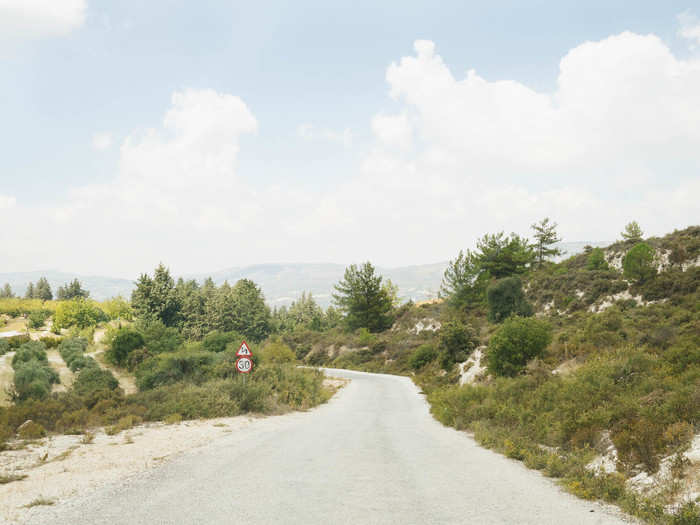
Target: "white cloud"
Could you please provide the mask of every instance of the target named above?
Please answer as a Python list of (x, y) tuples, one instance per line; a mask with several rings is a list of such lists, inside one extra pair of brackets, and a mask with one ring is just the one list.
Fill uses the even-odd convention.
[(53, 219), (68, 231), (79, 227), (95, 240), (96, 252), (93, 257), (111, 258), (109, 254), (121, 249), (98, 232), (113, 231), (115, 225), (135, 233), (124, 244), (139, 252), (140, 257), (155, 260), (157, 252), (177, 254), (187, 261), (200, 257), (191, 247), (200, 242), (208, 244), (221, 232), (233, 233), (248, 229), (260, 210), (249, 210), (246, 200), (250, 191), (238, 180), (235, 169), (241, 135), (257, 132), (257, 121), (243, 101), (238, 97), (209, 90), (186, 90), (172, 94), (170, 109), (165, 113), (161, 127), (132, 133), (121, 144), (118, 175), (113, 181), (74, 189), (68, 202), (53, 211)]
[(309, 123), (301, 123), (297, 129), (298, 136), (308, 141), (326, 141), (341, 144), (346, 148), (352, 146), (352, 135), (350, 129), (346, 128), (341, 131), (336, 131), (325, 128), (319, 128)]
[(360, 250), (365, 258), (375, 253), (382, 264), (446, 259), (487, 231), (504, 230), (530, 234), (529, 225), (547, 215), (560, 223), (560, 232), (569, 240), (609, 240), (632, 218), (641, 222), (649, 233), (659, 234), (697, 222), (700, 212), (697, 188), (697, 166), (700, 161), (700, 61), (677, 59), (659, 38), (626, 32), (595, 42), (586, 42), (569, 51), (561, 60), (557, 88), (552, 92), (538, 92), (514, 80), (490, 82), (472, 70), (457, 79), (435, 50), (433, 42), (416, 41), (416, 53), (388, 66), (386, 76), (391, 96), (400, 107), (395, 115), (378, 114), (370, 122), (378, 143), (366, 154), (360, 175), (329, 194), (323, 195), (310, 213), (298, 219), (297, 230), (322, 238), (344, 240), (325, 247), (349, 260)]
[(64, 35), (79, 27), (84, 23), (87, 6), (86, 0), (0, 0), (0, 34), (7, 38), (18, 38), (22, 39)]
[(678, 15), (678, 20), (680, 24), (679, 35), (684, 38), (690, 41), (691, 45), (693, 48), (700, 45), (700, 20), (688, 10)]
[(93, 135), (92, 140), (92, 144), (93, 148), (99, 151), (103, 151), (109, 148), (112, 144), (112, 137), (110, 133), (106, 132), (98, 132)]
[[(50, 212), (35, 213), (18, 205), (12, 212), (22, 226), (1, 235), (16, 235), (13, 253), (30, 263), (38, 246), (55, 256), (56, 264), (75, 270), (134, 276), (162, 261), (173, 263), (176, 271), (202, 271), (255, 262), (289, 260), (352, 262), (368, 258), (384, 266), (449, 259), (483, 233), (503, 230), (529, 234), (529, 225), (547, 215), (558, 222), (566, 240), (608, 240), (635, 218), (649, 234), (659, 234), (697, 222), (700, 212), (697, 167), (700, 163), (700, 60), (677, 58), (658, 37), (627, 32), (574, 47), (562, 58), (556, 88), (551, 92), (536, 91), (515, 80), (488, 81), (473, 70), (456, 77), (429, 41), (417, 41), (414, 54), (388, 66), (386, 75), (393, 112), (380, 112), (367, 122), (377, 140), (361, 155), (361, 167), (353, 177), (302, 191), (293, 179), (271, 187), (236, 170), (241, 137), (257, 132), (257, 121), (240, 97), (208, 90), (188, 90), (175, 93), (159, 127), (133, 133), (121, 144), (118, 175), (108, 184), (95, 184), (73, 190), (69, 200)], [(297, 131), (304, 140), (345, 142), (345, 135), (308, 124)], [(65, 249), (76, 234), (91, 241), (91, 250), (75, 254)], [(48, 235), (44, 224), (59, 222)]]
[(410, 147), (412, 142), (412, 129), (407, 115), (404, 113), (397, 115), (390, 115), (380, 114), (375, 116), (371, 122), (372, 131), (382, 144), (389, 146), (395, 146), (401, 149), (406, 149)]

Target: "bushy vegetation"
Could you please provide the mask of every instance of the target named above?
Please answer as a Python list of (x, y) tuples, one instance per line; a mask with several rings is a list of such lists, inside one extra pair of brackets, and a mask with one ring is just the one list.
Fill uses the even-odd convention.
[(526, 299), (522, 289), (522, 284), (519, 277), (513, 276), (497, 280), (488, 287), (486, 292), (488, 307), (488, 317), (491, 322), (497, 323), (501, 322), (512, 315), (527, 316), (531, 316), (534, 312), (532, 305)]
[(77, 298), (66, 301), (61, 301), (57, 304), (54, 315), (54, 326), (56, 330), (74, 327), (78, 329), (84, 329), (96, 325), (100, 322), (107, 321), (108, 317), (96, 302), (81, 298)]
[(172, 420), (174, 414), (179, 419), (209, 418), (239, 415), (247, 412), (278, 413), (293, 409), (306, 409), (326, 401), (330, 394), (322, 385), (323, 377), (320, 372), (287, 365), (272, 365), (262, 365), (245, 383), (239, 378), (216, 377), (218, 372), (225, 376), (225, 371), (212, 369), (205, 375), (195, 374), (180, 382), (164, 384), (126, 397), (109, 373), (97, 367), (89, 367), (80, 371), (73, 389), (65, 393), (53, 395), (42, 400), (31, 398), (9, 407), (0, 407), (0, 442), (14, 434), (20, 425), (30, 419), (50, 432), (83, 432), (94, 426), (114, 426), (116, 431), (142, 421)]
[(436, 359), (438, 355), (438, 352), (432, 344), (427, 343), (420, 346), (413, 352), (409, 358), (409, 364), (412, 369), (418, 371)]
[(524, 369), (527, 363), (537, 357), (541, 357), (551, 341), (551, 328), (547, 322), (535, 319), (520, 317), (509, 317), (490, 339), (486, 356), (489, 371), (498, 376), (514, 376)]
[(443, 323), (438, 336), (438, 347), (440, 350), (442, 368), (448, 370), (453, 367), (455, 363), (464, 361), (478, 344), (478, 339), (475, 332), (471, 326), (456, 319), (450, 319)]
[(39, 299), (29, 299), (14, 297), (8, 298), (0, 298), (0, 314), (8, 315), (10, 317), (14, 318), (22, 316), (26, 316), (36, 311), (47, 310), (53, 312), (56, 308), (57, 302), (53, 301), (43, 301)]
[(14, 370), (14, 388), (13, 397), (20, 401), (31, 398), (36, 399), (45, 399), (51, 391), (51, 386), (59, 381), (58, 374), (49, 366), (46, 354), (46, 347), (42, 342), (30, 341), (20, 345), (12, 359), (12, 366)]
[(76, 372), (79, 370), (88, 366), (90, 358), (84, 355), (84, 352), (89, 344), (85, 338), (70, 338), (62, 341), (58, 346), (59, 353), (66, 364), (72, 372)]
[(117, 330), (115, 334), (111, 337), (107, 354), (108, 359), (112, 362), (121, 366), (125, 366), (130, 355), (134, 351), (143, 348), (144, 344), (144, 336), (138, 331), (131, 327), (122, 327)]
[(625, 256), (622, 263), (625, 277), (639, 283), (644, 283), (656, 275), (655, 258), (655, 252), (653, 248), (646, 243), (640, 242), (630, 249)]
[(51, 310), (43, 309), (38, 309), (40, 310), (35, 310), (29, 313), (27, 317), (27, 326), (32, 329), (39, 329), (44, 326), (46, 321), (52, 314)]

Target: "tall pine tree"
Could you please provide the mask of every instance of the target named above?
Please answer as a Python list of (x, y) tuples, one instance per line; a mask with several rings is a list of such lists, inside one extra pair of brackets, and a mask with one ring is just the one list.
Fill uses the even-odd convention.
[(563, 251), (553, 246), (561, 240), (556, 233), (557, 224), (546, 217), (538, 223), (532, 224), (531, 227), (535, 232), (533, 236), (536, 242), (533, 245), (535, 253), (535, 260), (538, 267), (540, 267), (551, 257), (562, 255)]
[(360, 266), (352, 265), (345, 269), (344, 278), (334, 287), (337, 293), (333, 294), (333, 299), (336, 305), (344, 312), (347, 324), (350, 329), (365, 328), (372, 332), (377, 332), (387, 328), (391, 325), (390, 312), (392, 308), (392, 302), (386, 289), (382, 285), (382, 277), (375, 274), (375, 270), (371, 263), (367, 262)]

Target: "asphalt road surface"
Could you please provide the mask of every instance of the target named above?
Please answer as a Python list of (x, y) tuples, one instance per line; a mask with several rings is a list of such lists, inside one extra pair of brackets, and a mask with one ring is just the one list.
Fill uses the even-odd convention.
[(536, 472), (527, 469), (519, 463), (479, 447), (468, 435), (440, 425), (430, 416), (427, 404), (409, 378), (333, 370), (328, 374), (353, 379), (330, 403), (312, 411), (256, 420), (247, 427), (224, 436), (205, 447), (183, 455), (158, 468), (124, 482), (37, 511), (30, 522), (55, 525), (220, 524), (500, 524), (575, 525), (629, 523), (608, 507), (576, 499)]

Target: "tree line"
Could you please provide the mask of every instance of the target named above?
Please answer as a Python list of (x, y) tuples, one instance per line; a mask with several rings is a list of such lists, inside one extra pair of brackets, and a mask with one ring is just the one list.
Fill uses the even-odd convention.
[[(54, 295), (48, 280), (43, 276), (35, 283), (29, 282), (26, 289), (24, 299), (39, 299), (43, 301), (49, 301), (54, 299)], [(89, 291), (85, 290), (77, 278), (72, 281), (61, 286), (57, 289), (56, 296), (56, 300), (70, 300), (76, 298), (89, 298)], [(15, 298), (16, 296), (9, 283), (5, 283), (0, 290), (0, 299)]]

